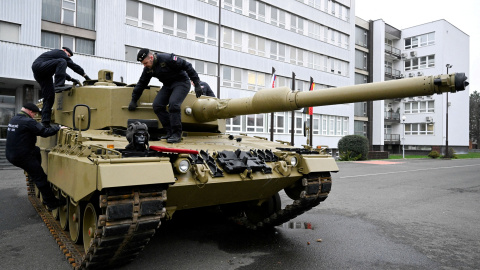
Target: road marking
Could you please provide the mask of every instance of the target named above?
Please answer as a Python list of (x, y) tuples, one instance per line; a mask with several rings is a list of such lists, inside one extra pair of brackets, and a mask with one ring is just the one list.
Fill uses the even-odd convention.
[(412, 170), (402, 171), (388, 172), (382, 173), (366, 174), (362, 175), (346, 176), (338, 177), (341, 178), (352, 178), (368, 176), (384, 175), (400, 173), (404, 173), (420, 171), (424, 171), (442, 169), (460, 168), (467, 167), (476, 166), (480, 166), (480, 164), (471, 164), (471, 165), (451, 166), (447, 167), (443, 167), (429, 168)]

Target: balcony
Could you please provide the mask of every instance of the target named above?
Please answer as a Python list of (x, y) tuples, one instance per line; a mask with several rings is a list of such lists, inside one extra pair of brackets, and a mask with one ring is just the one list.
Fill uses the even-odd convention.
[(385, 44), (385, 53), (389, 55), (398, 60), (401, 59), (401, 50), (398, 49), (388, 44)]
[(385, 77), (387, 78), (394, 79), (398, 79), (402, 78), (401, 76), (401, 72), (399, 70), (393, 69), (390, 67), (385, 67)]
[(398, 112), (392, 112), (388, 111), (390, 112), (384, 112), (385, 116), (384, 117), (385, 122), (396, 123), (400, 123), (400, 113)]
[(384, 134), (384, 144), (400, 144), (400, 134)]

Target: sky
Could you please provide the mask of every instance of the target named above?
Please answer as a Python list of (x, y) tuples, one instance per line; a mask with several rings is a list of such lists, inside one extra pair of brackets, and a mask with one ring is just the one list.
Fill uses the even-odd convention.
[[(475, 90), (480, 93), (480, 0), (399, 0), (395, 1), (381, 0), (355, 0), (356, 16), (367, 21), (381, 19), (386, 23), (400, 30), (433, 21), (444, 19), (458, 28), (470, 37), (470, 68), (468, 76), (469, 85), (468, 89), (471, 94)], [(455, 71), (453, 67), (449, 72)]]

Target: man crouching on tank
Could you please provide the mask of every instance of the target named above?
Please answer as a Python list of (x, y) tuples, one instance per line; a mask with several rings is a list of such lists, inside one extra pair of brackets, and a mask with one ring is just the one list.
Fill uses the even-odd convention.
[[(131, 112), (137, 108), (137, 102), (148, 85), (152, 77), (155, 77), (164, 84), (153, 101), (153, 109), (167, 134), (159, 139), (167, 139), (167, 143), (177, 143), (181, 141), (182, 130), (181, 117), (181, 105), (188, 93), (190, 88), (190, 80), (194, 82), (197, 99), (202, 93), (199, 76), (190, 63), (179, 57), (173, 54), (161, 53), (154, 53), (143, 47), (137, 55), (137, 60), (143, 64), (144, 68), (140, 78), (132, 93), (132, 99), (128, 108)], [(167, 113), (167, 105), (170, 107)]]

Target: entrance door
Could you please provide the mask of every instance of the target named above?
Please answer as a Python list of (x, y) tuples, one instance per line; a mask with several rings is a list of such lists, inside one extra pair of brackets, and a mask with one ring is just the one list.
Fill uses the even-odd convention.
[(7, 126), (10, 120), (15, 114), (15, 96), (7, 95), (0, 95), (0, 139), (6, 139), (7, 130)]

